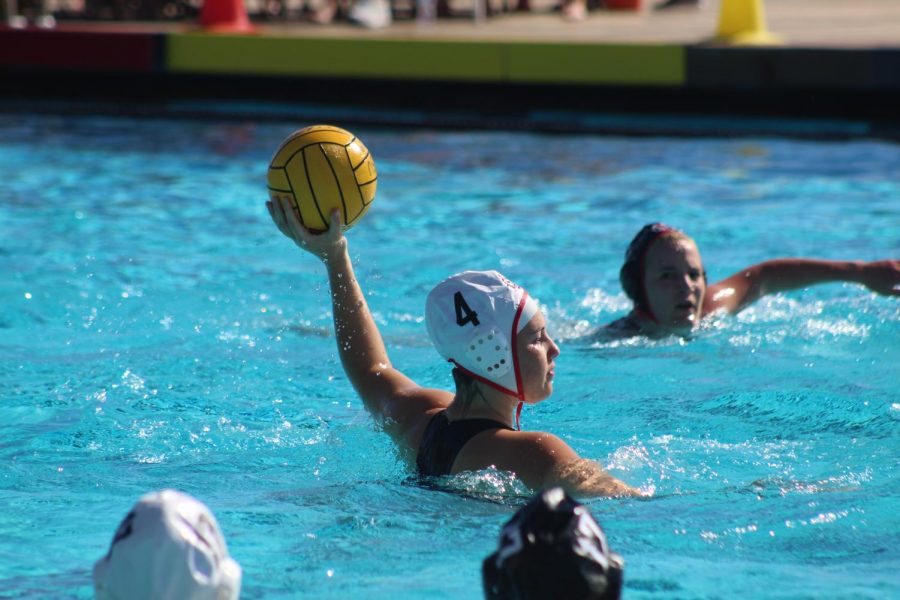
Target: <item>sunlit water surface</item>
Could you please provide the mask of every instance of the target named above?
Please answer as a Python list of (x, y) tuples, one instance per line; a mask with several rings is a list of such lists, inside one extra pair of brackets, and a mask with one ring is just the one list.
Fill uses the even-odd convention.
[[(429, 344), (422, 317), (425, 294), (442, 277), (464, 269), (499, 269), (541, 300), (561, 347), (554, 397), (522, 414), (524, 428), (552, 431), (623, 480), (656, 492), (653, 500), (593, 500), (588, 505), (626, 561), (627, 598), (802, 597), (882, 598), (900, 595), (900, 481), (900, 303), (851, 284), (832, 284), (767, 298), (738, 316), (709, 321), (693, 340), (637, 340), (592, 346), (572, 339), (629, 308), (616, 280), (624, 249), (639, 226), (658, 219), (687, 230), (699, 243), (712, 282), (748, 264), (776, 256), (872, 259), (900, 256), (900, 147), (875, 142), (821, 143), (774, 140), (678, 140), (359, 129), (379, 166), (379, 193), (371, 211), (348, 236), (357, 271), (396, 365), (424, 386), (450, 387), (449, 370)], [(201, 122), (0, 115), (0, 596), (12, 598), (89, 598), (91, 563), (104, 554), (119, 519), (142, 493), (167, 486), (186, 490), (211, 506), (244, 573), (243, 598), (472, 598), (480, 596), (480, 561), (495, 548), (500, 525), (530, 496), (524, 485), (500, 473), (467, 474), (435, 488), (418, 485), (388, 439), (367, 416), (337, 361), (323, 267), (279, 235), (264, 210), (266, 165), (282, 138), (304, 123)]]

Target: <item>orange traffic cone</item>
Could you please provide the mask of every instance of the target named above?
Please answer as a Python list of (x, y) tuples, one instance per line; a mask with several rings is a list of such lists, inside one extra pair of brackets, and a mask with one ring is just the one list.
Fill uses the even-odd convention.
[(199, 20), (200, 27), (208, 32), (221, 33), (254, 33), (256, 29), (249, 20), (243, 0), (204, 0)]

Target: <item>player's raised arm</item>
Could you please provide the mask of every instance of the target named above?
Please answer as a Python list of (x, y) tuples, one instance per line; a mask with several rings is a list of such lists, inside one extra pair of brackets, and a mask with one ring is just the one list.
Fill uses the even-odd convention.
[(269, 212), (280, 231), (303, 249), (319, 258), (327, 268), (332, 299), (335, 333), (341, 362), (349, 379), (369, 410), (381, 417), (385, 416), (387, 401), (402, 387), (416, 385), (392, 367), (381, 335), (371, 315), (364, 296), (355, 276), (347, 248), (347, 242), (341, 231), (341, 217), (339, 211), (332, 212), (329, 229), (321, 234), (311, 234), (302, 225), (287, 199), (266, 202)]

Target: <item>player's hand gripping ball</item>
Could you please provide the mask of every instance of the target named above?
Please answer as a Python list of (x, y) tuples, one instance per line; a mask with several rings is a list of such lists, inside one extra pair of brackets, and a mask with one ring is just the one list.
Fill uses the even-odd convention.
[(296, 131), (286, 138), (271, 160), (267, 175), (269, 196), (273, 201), (285, 197), (289, 198), (305, 228), (314, 233), (321, 233), (329, 228), (329, 216), (335, 208), (341, 211), (344, 231), (349, 229), (366, 213), (375, 196), (377, 180), (376, 168), (370, 152), (356, 136), (345, 130), (331, 125), (315, 125)]

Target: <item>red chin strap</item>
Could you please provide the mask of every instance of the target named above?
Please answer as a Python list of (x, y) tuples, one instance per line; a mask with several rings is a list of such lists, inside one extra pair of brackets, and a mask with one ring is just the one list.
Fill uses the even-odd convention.
[(515, 379), (518, 392), (517, 396), (520, 400), (517, 406), (516, 413), (516, 429), (521, 432), (520, 421), (520, 416), (522, 411), (523, 405), (524, 392), (521, 373), (518, 359), (517, 344), (517, 338), (519, 326), (519, 321), (523, 311), (528, 295), (526, 290), (520, 300), (513, 322), (511, 336), (511, 341)]

